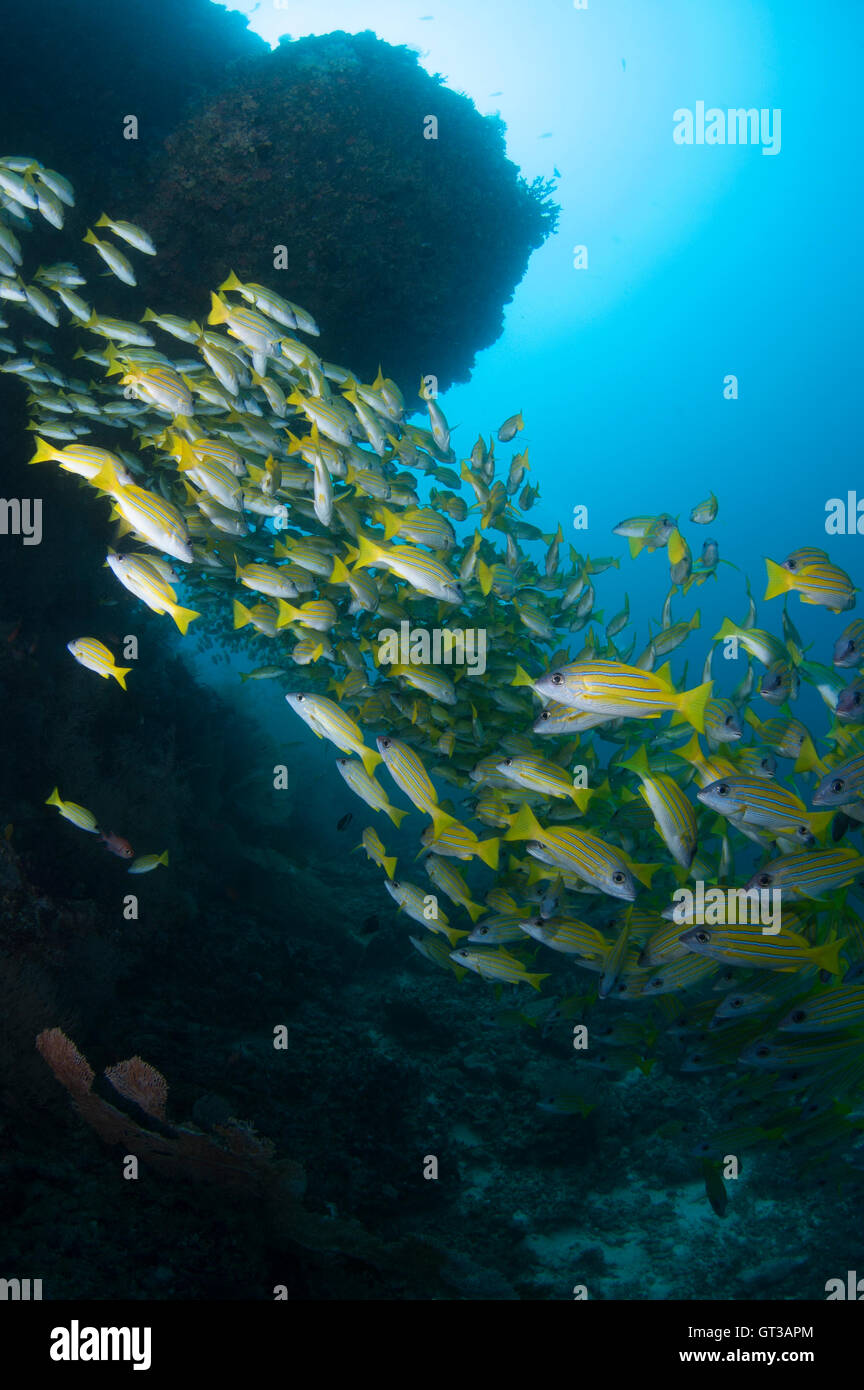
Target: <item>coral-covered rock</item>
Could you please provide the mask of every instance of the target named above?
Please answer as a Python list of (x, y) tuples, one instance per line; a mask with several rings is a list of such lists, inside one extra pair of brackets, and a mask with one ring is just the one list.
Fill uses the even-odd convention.
[(324, 358), (348, 363), (371, 381), (381, 361), (412, 401), (424, 372), (437, 375), (440, 389), (468, 377), (476, 352), (496, 340), (503, 328), (503, 306), (510, 300), (531, 255), (554, 227), (558, 209), (550, 201), (551, 186), (540, 180), (529, 186), (505, 155), (503, 122), (479, 114), (472, 102), (427, 73), (411, 50), (386, 44), (373, 34), (334, 34), (283, 43), (278, 50), (239, 65), (231, 82), (172, 135), (135, 214), (149, 227), (161, 252), (142, 281), (156, 309), (198, 317), (209, 302), (208, 293), (233, 269), (241, 279), (264, 282), (311, 311), (323, 330), (316, 348)]

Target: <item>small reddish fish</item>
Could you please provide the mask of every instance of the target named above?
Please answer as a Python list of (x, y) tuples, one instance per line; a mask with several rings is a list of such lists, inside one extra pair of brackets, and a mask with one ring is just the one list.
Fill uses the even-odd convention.
[(130, 859), (134, 857), (134, 850), (127, 840), (111, 832), (107, 834), (100, 832), (100, 839), (109, 851), (118, 856), (125, 859)]

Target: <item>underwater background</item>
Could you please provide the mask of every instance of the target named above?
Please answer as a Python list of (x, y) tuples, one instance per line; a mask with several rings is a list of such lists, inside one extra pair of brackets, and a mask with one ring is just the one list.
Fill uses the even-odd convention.
[[(860, 575), (860, 535), (826, 532), (827, 504), (857, 489), (861, 188), (850, 156), (862, 18), (857, 6), (758, 0), (507, 4), (263, 3), (241, 14), (198, 0), (150, 5), (39, 1), (5, 17), (0, 165), (44, 190), (28, 156), (75, 186), (61, 228), (24, 203), (31, 229), (16, 219), (10, 173), (2, 221), (26, 254), (1, 274), (48, 295), (57, 325), (28, 297), (0, 299), (3, 498), (43, 498), (40, 544), (0, 533), (0, 1213), (4, 1277), (42, 1278), (45, 1298), (144, 1299), (572, 1299), (812, 1299), (859, 1261), (861, 1006), (803, 1042), (818, 1054), (760, 1069), (746, 1049), (804, 1045), (778, 1027), (793, 1005), (855, 981), (860, 960), (860, 823), (845, 805), (816, 831), (810, 852), (849, 851), (848, 874), (793, 905), (806, 950), (846, 942), (838, 970), (801, 955), (791, 973), (715, 959), (715, 973), (652, 1000), (607, 997), (638, 965), (676, 882), (673, 858), (639, 800), (641, 777), (619, 765), (643, 747), (654, 772), (677, 785), (700, 819), (692, 878), (740, 884), (791, 849), (776, 822), (761, 843), (704, 808), (692, 764), (669, 753), (706, 724), (675, 729), (607, 708), (611, 737), (532, 738), (532, 725), (549, 695), (516, 685), (586, 653), (634, 664), (672, 624), (700, 618), (671, 653), (672, 697), (713, 678), (715, 699), (735, 697), (738, 743), (701, 741), (704, 759), (771, 747), (768, 720), (800, 720), (817, 760), (774, 758), (776, 778), (808, 808), (819, 780), (860, 756), (855, 719), (834, 711), (855, 670), (833, 665)], [(89, 427), (83, 442), (146, 460), (133, 482), (197, 519), (169, 432), (190, 413), (160, 407), (106, 426), (104, 404), (141, 401), (138, 361), (120, 338), (97, 337), (37, 269), (53, 262), (81, 266), (96, 313), (140, 323), (145, 310), (214, 328), (211, 290), (233, 311), (252, 302), (223, 282), (263, 284), (315, 316), (305, 347), (369, 385), (384, 377), (404, 399), (405, 416), (378, 409), (390, 441), (361, 440), (372, 476), (332, 471), (331, 483), (386, 549), (402, 510), (430, 506), (453, 523), (454, 542), (427, 550), (464, 582), (465, 613), (416, 580), (357, 566), (357, 534), (311, 510), (315, 444), (306, 444), (307, 494), (291, 496), (290, 539), (314, 534), (354, 574), (374, 574), (392, 619), (383, 623), (333, 576), (289, 601), (334, 603), (333, 645), (358, 643), (370, 686), (351, 686), (355, 652), (292, 659), (289, 645), (322, 631), (293, 620), (268, 639), (236, 615), (261, 597), (236, 584), (234, 568), (279, 558), (280, 531), (255, 519), (244, 547), (218, 528), (189, 533), (225, 574), (174, 561), (178, 603), (201, 613), (187, 633), (117, 584), (106, 550), (131, 547), (86, 476), (33, 457), (37, 435), (62, 452), (70, 418)], [(449, 959), (444, 938), (401, 910), (359, 841), (373, 824), (405, 880), (425, 886), (422, 805), (399, 827), (362, 804), (335, 765), (356, 747), (316, 738), (284, 700), (295, 689), (331, 699), (362, 729), (368, 751), (389, 735), (413, 749), (435, 785), (435, 810), (500, 843), (495, 870), (472, 852), (451, 858), (479, 905), (496, 884), (525, 915), (585, 920), (607, 943), (584, 969), (522, 932), (511, 976), (484, 978)], [(524, 804), (540, 822), (588, 828), (636, 865), (663, 864), (636, 902), (654, 922), (624, 923), (622, 901), (550, 872), (548, 916), (515, 817)], [(372, 668), (372, 643), (404, 611), (415, 623), (488, 629), (488, 672), (458, 681), (452, 706)], [(593, 800), (561, 809), (558, 792), (509, 798), (493, 770), (485, 812), (471, 772), (481, 759), (529, 751), (559, 768), (587, 763)], [(701, 104), (772, 112), (774, 146), (676, 143), (676, 113)], [(828, 552), (840, 606), (806, 588), (763, 601), (766, 555), (778, 564), (804, 547)], [(776, 637), (789, 701), (759, 694), (767, 662), (727, 659), (712, 640), (725, 621)], [(231, 399), (199, 414), (233, 439), (260, 421), (311, 435), (312, 415), (277, 411), (259, 383), (256, 415), (213, 372)], [(102, 212), (147, 229), (155, 258), (114, 236), (138, 277), (125, 285), (82, 239)], [(132, 667), (127, 689), (74, 663), (66, 645), (87, 633)], [(710, 1034), (713, 1009), (733, 992), (764, 998), (732, 1044)], [(94, 813), (108, 844), (46, 806), (53, 789)], [(171, 860), (132, 880), (111, 835)], [(280, 381), (307, 402), (325, 393), (310, 356)], [(597, 592), (579, 627), (561, 597), (579, 581)], [(195, 341), (161, 333), (156, 346), (174, 363), (196, 357)], [(417, 393), (420, 375), (438, 378), (443, 427)], [(379, 764), (375, 777), (403, 812), (414, 798), (396, 781)], [(600, 1043), (598, 1063), (573, 1046), (579, 1024)], [(260, 471), (274, 450), (251, 434), (247, 460)], [(144, 1058), (112, 1092), (104, 1068)], [(451, 927), (472, 931), (465, 908), (446, 902)], [(105, 375), (108, 340), (129, 382)], [(706, 526), (690, 512), (712, 495), (718, 507)], [(133, 525), (131, 543), (173, 553)], [(120, 656), (127, 633), (138, 635), (139, 659)], [(717, 1176), (726, 1154), (740, 1156), (740, 1173)], [(374, 490), (379, 459), (396, 494)], [(708, 537), (719, 545), (719, 564), (699, 558)], [(239, 679), (274, 662), (283, 677)], [(123, 1174), (128, 1153), (142, 1157), (136, 1181)], [(429, 960), (409, 938), (443, 945)], [(513, 489), (511, 458), (530, 453)], [(67, 374), (40, 382), (40, 362)]]

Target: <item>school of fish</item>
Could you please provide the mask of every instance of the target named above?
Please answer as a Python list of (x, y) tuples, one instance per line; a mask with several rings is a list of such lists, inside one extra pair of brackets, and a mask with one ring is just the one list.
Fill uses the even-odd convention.
[[(527, 985), (542, 996), (518, 1011), (522, 1024), (585, 1034), (572, 1065), (613, 1076), (663, 1063), (685, 1073), (716, 1072), (726, 1124), (692, 1149), (707, 1164), (749, 1148), (792, 1147), (799, 1162), (854, 1180), (864, 1119), (864, 934), (852, 899), (864, 859), (851, 840), (864, 815), (864, 620), (839, 630), (830, 661), (809, 660), (793, 621), (791, 599), (842, 615), (855, 606), (855, 584), (817, 547), (767, 559), (766, 611), (778, 613), (780, 635), (758, 627), (755, 600), (739, 625), (727, 619), (708, 642), (701, 679), (689, 687), (673, 675), (669, 658), (700, 632), (699, 612), (673, 622), (672, 607), (719, 573), (718, 543), (708, 538), (695, 558), (672, 513), (626, 518), (614, 530), (636, 558), (666, 551), (671, 589), (650, 642), (639, 651), (628, 605), (608, 619), (596, 607), (595, 581), (620, 559), (584, 555), (526, 520), (538, 496), (526, 449), (501, 458), (525, 427), (521, 410), (458, 459), (432, 381), (419, 388), (428, 424), (414, 424), (398, 386), (380, 371), (370, 385), (313, 351), (318, 327), (307, 312), (267, 287), (226, 275), (202, 324), (148, 309), (125, 321), (101, 316), (91, 301), (98, 261), (131, 290), (136, 284), (134, 256), (158, 251), (141, 227), (102, 215), (86, 233), (87, 273), (70, 260), (26, 269), (21, 240), (38, 217), (60, 230), (75, 194), (67, 179), (30, 157), (0, 157), (0, 371), (19, 377), (28, 395), (35, 464), (50, 463), (73, 475), (117, 525), (105, 561), (124, 589), (183, 632), (218, 605), (266, 646), (266, 661), (243, 679), (285, 679), (288, 709), (337, 752), (336, 767), (353, 795), (395, 827), (416, 824), (417, 860), (400, 865), (373, 823), (360, 841), (400, 913), (422, 929), (409, 940), (421, 955), (462, 982), (469, 971), (494, 988)], [(69, 638), (74, 660), (124, 690), (135, 667), (121, 665), (96, 636)], [(712, 659), (731, 642), (747, 671), (729, 698), (713, 695)], [(825, 704), (823, 728), (807, 728), (790, 709), (805, 681)], [(80, 347), (62, 370), (44, 333), (62, 326), (78, 330)], [(47, 799), (77, 828), (99, 834), (95, 816), (55, 792)], [(587, 1114), (579, 1093), (542, 1100), (543, 1110)], [(719, 506), (713, 494), (689, 513), (693, 526), (710, 526)], [(770, 930), (747, 909), (770, 899), (781, 911)], [(168, 864), (168, 854), (143, 856), (130, 873)], [(384, 634), (402, 634), (397, 659), (383, 653)], [(129, 843), (109, 833), (106, 848), (131, 859)], [(717, 1171), (707, 1168), (706, 1186), (716, 1208)]]

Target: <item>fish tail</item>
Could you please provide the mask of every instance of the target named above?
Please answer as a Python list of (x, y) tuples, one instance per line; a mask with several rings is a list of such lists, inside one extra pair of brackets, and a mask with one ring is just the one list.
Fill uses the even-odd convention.
[(471, 917), (472, 923), (476, 923), (484, 914), (487, 910), (484, 906), (476, 903), (469, 899), (466, 899), (463, 904)]
[(455, 946), (459, 940), (469, 935), (468, 932), (440, 924), (438, 929), (446, 935), (451, 946)]
[(389, 818), (396, 828), (399, 828), (402, 821), (410, 812), (395, 807), (388, 803), (383, 809), (384, 809)]
[(116, 679), (118, 683), (125, 692), (127, 688), (125, 681), (125, 677), (131, 672), (133, 668), (120, 668), (115, 666), (110, 673)]
[(380, 549), (366, 537), (361, 535), (358, 539), (357, 552), (353, 560), (354, 569), (374, 566), (380, 564)]
[(522, 978), (532, 986), (537, 992), (541, 992), (540, 987), (540, 982), (545, 979), (550, 977), (550, 972), (545, 973), (526, 973)]
[(93, 225), (96, 227), (111, 226), (112, 224), (110, 219), (103, 212)]
[(397, 858), (394, 856), (390, 857), (384, 856), (381, 862), (389, 879), (393, 880), (397, 864)]
[(380, 520), (384, 527), (384, 536), (385, 542), (390, 540), (398, 531), (401, 524), (401, 519), (394, 513), (383, 506), (376, 511), (376, 519)]
[(499, 860), (500, 840), (499, 836), (480, 842), (477, 847), (477, 855), (492, 869), (497, 871)]
[(157, 862), (165, 866), (169, 866), (169, 853), (167, 850), (158, 856)]
[(678, 709), (688, 722), (700, 733), (704, 733), (705, 725), (705, 711), (713, 689), (713, 681), (709, 681), (691, 690), (680, 694), (678, 704)]
[(236, 276), (232, 269), (225, 281), (219, 287), (219, 294), (229, 290), (238, 290), (242, 289), (242, 284)]
[(822, 969), (828, 970), (831, 974), (836, 975), (840, 973), (841, 967), (839, 956), (839, 952), (846, 943), (847, 937), (813, 948), (811, 955), (811, 960)]
[(182, 635), (186, 635), (190, 622), (200, 616), (199, 612), (177, 605), (172, 605), (169, 611)]
[(534, 685), (534, 681), (521, 666), (517, 664), (516, 673), (510, 684), (515, 687), (527, 687), (533, 689)]
[(439, 806), (430, 808), (429, 813), (433, 823), (434, 838), (438, 838), (451, 826), (458, 824), (454, 817), (443, 811)]
[(238, 600), (234, 600), (233, 606), (234, 626), (235, 630), (241, 628), (246, 625), (251, 621), (251, 615), (249, 609), (242, 603)]
[(36, 442), (36, 451), (29, 462), (34, 463), (53, 459), (58, 451), (46, 441), (37, 435), (35, 436)]
[(640, 537), (628, 537), (631, 558), (636, 558), (644, 547), (645, 543), (644, 539)]
[(811, 738), (808, 734), (802, 742), (802, 747), (793, 767), (793, 772), (798, 773), (805, 771), (818, 771), (822, 773), (827, 771), (826, 766), (819, 757)]
[(276, 626), (278, 628), (284, 627), (294, 621), (300, 616), (297, 609), (282, 599), (277, 600), (278, 615)]
[(349, 576), (349, 572), (343, 561), (338, 556), (333, 558), (333, 567), (328, 581), (335, 584), (348, 582)]
[(228, 320), (228, 314), (224, 304), (215, 293), (211, 292), (211, 308), (207, 318), (207, 322), (212, 325), (223, 323)]
[(522, 840), (542, 838), (543, 832), (530, 807), (523, 804), (515, 815), (505, 817), (509, 827), (503, 836), (504, 840)]
[(629, 759), (621, 761), (620, 766), (634, 772), (641, 777), (647, 777), (650, 771), (646, 747), (641, 743)]
[(483, 560), (478, 557), (477, 562), (477, 573), (481, 591), (484, 597), (487, 597), (492, 587), (492, 572), (490, 568)]
[(790, 589), (790, 577), (787, 571), (770, 559), (766, 557), (765, 561), (768, 578), (768, 582), (764, 596), (765, 601), (785, 593)]
[(373, 775), (376, 768), (382, 761), (381, 755), (375, 750), (365, 748), (358, 750), (361, 760), (366, 771), (369, 776)]
[(98, 239), (95, 234), (91, 229), (88, 229), (83, 239), (86, 244), (94, 245), (98, 243)]
[(53, 805), (62, 808), (63, 804), (59, 794), (58, 788), (55, 786), (51, 794), (44, 804), (49, 805)]

